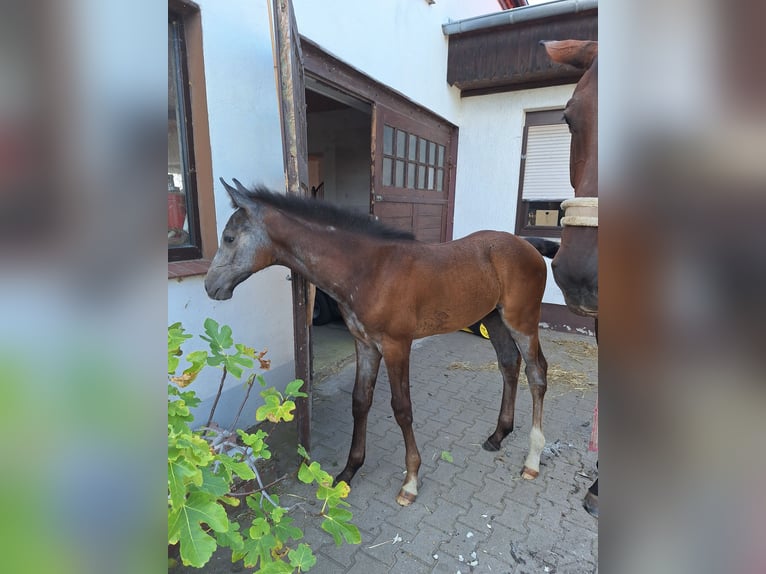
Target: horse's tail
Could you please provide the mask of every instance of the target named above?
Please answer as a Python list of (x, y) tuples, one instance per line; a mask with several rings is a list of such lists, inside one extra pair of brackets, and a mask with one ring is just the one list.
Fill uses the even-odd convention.
[(524, 237), (524, 239), (532, 245), (539, 253), (545, 257), (553, 258), (559, 250), (560, 244), (557, 242), (537, 237)]

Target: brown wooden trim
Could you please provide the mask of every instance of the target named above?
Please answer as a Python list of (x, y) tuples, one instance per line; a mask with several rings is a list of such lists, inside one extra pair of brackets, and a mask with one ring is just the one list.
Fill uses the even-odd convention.
[(574, 314), (565, 305), (561, 305), (546, 303), (542, 303), (541, 323), (546, 323), (549, 328), (556, 331), (585, 334), (591, 336), (595, 336), (595, 319), (591, 317), (586, 317)]
[(185, 29), (187, 37), (187, 63), (190, 86), (190, 100), (194, 140), (194, 158), (196, 173), (197, 199), (201, 246), (203, 259), (212, 259), (218, 247), (218, 237), (214, 194), (211, 145), (210, 141), (208, 109), (207, 105), (201, 17), (198, 6), (192, 2), (184, 2), (189, 6), (193, 6), (197, 9), (184, 19)]

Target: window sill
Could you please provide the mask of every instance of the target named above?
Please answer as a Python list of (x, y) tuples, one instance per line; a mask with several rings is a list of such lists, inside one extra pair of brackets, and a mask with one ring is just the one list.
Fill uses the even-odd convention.
[(188, 277), (202, 275), (206, 274), (209, 268), (211, 261), (208, 259), (198, 259), (200, 260), (195, 260), (172, 262), (168, 262), (168, 279)]
[(561, 232), (563, 228), (559, 227), (552, 227), (540, 226), (538, 227), (525, 227), (517, 231), (515, 234), (522, 237), (528, 236), (533, 237), (539, 237), (555, 239), (561, 239)]

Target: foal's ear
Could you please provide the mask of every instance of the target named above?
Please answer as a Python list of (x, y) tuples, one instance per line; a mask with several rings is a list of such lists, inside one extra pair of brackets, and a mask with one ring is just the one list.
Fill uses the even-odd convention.
[(555, 62), (572, 66), (581, 70), (587, 70), (598, 55), (598, 41), (562, 40), (560, 41), (541, 41), (549, 57)]
[(247, 199), (246, 191), (236, 179), (233, 180), (237, 186), (237, 188), (235, 188), (230, 185), (221, 177), (219, 179), (229, 195), (235, 207), (240, 208), (246, 208), (248, 204)]

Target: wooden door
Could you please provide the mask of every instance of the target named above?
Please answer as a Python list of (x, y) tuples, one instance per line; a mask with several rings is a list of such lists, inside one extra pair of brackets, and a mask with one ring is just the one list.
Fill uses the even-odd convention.
[[(285, 164), (286, 188), (288, 192), (308, 196), (310, 191), (307, 146), (307, 129), (303, 62), (299, 37), (291, 0), (273, 0), (271, 4), (271, 15), (274, 32), (274, 49), (277, 71), (278, 95), (282, 128), (283, 156)], [(308, 284), (302, 276), (292, 272), (295, 377), (305, 381), (303, 389), (310, 397), (296, 400), (296, 414), (299, 442), (308, 450), (311, 446), (311, 352), (310, 337), (311, 313)]]
[(418, 240), (429, 242), (443, 242), (451, 239), (451, 219), (454, 184), (453, 180), (456, 155), (456, 129), (444, 123), (429, 122), (427, 118), (404, 115), (377, 103), (373, 109), (372, 182), (372, 211), (376, 217), (393, 226), (413, 232)]

